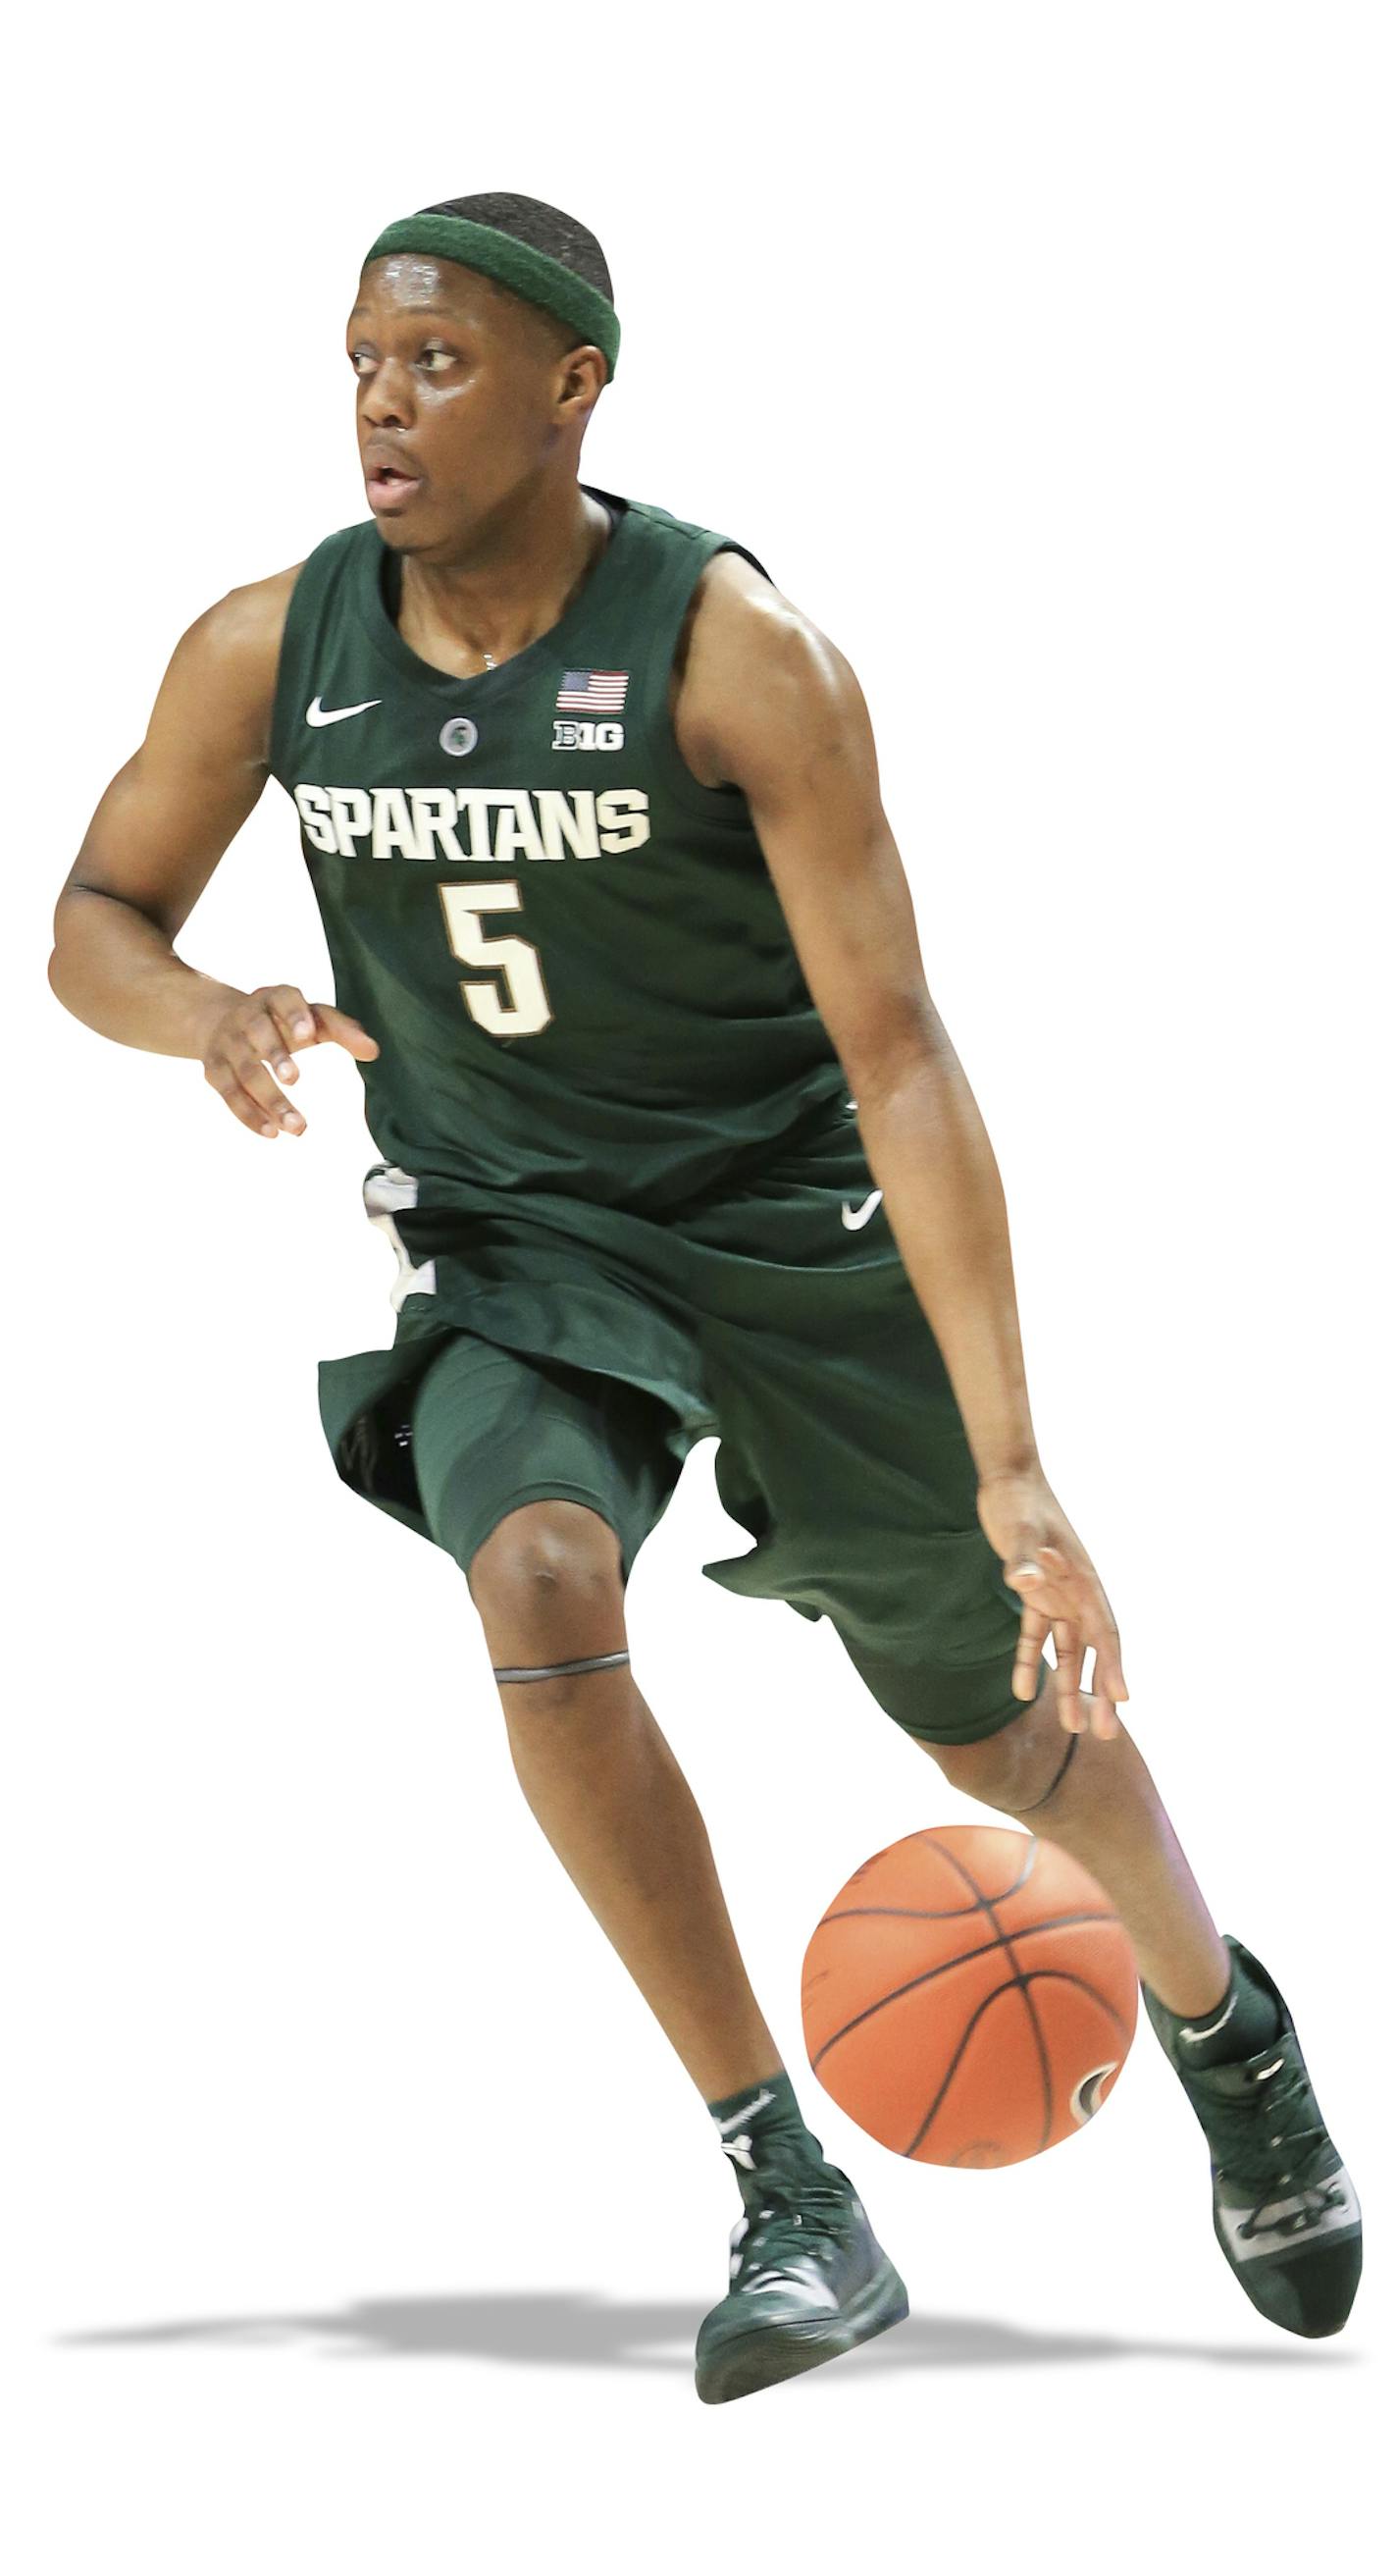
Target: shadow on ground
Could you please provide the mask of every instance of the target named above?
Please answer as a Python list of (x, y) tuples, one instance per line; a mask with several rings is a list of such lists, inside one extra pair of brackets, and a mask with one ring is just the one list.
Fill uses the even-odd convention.
[[(692, 2372), (694, 2339), (705, 2303), (681, 2299), (633, 2301), (562, 2288), (527, 2292), (501, 2291), (356, 2299), (334, 2308), (266, 2315), (216, 2316), (81, 2331), (52, 2339), (61, 2349), (262, 2345), (316, 2348), (328, 2358), (478, 2360), (507, 2364)], [(1136, 2359), (1246, 2366), (1357, 2363), (1363, 2356), (1290, 2340), (1267, 2349), (1250, 2343), (1198, 2342), (1031, 2330), (983, 2318), (913, 2316), (844, 2357), (853, 2368), (882, 2372), (1067, 2365)]]

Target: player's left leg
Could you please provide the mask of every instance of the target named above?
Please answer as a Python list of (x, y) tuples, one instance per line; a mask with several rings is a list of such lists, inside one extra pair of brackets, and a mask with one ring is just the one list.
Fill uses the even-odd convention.
[(953, 1787), (1041, 1832), (1081, 1862), (1112, 1900), (1134, 1949), (1142, 1978), (1175, 2016), (1204, 2019), (1227, 1993), (1232, 1964), (1140, 1752), (1124, 1725), (1112, 1739), (1065, 1732), (1057, 1712), (1055, 1678), (1049, 1670), (1036, 1700), (997, 1732), (963, 1745), (922, 1741)]
[(1214, 2235), (1257, 2310), (1285, 2329), (1313, 2338), (1338, 2332), (1349, 2314), (1361, 2273), (1363, 2228), (1356, 2193), (1320, 2112), (1285, 1998), (1265, 1967), (1231, 1933), (1220, 1939), (1144, 1762), (1124, 1726), (1114, 1738), (1065, 1733), (1057, 1713), (1054, 1677), (1048, 1673), (1037, 1700), (997, 1732), (958, 1746), (921, 1740), (952, 1785), (1061, 1845), (1091, 1873), (1114, 1904), (1137, 1954), (1147, 2015), (1191, 2102), (1210, 2147)]
[[(720, 1502), (757, 1542), (748, 1554), (706, 1563), (703, 1572), (736, 1594), (782, 1598), (808, 1618), (826, 1614), (877, 1704), (936, 1759), (952, 1784), (1060, 1844), (1091, 1873), (1115, 1905), (1138, 1957), (1147, 2014), (1204, 2128), (1212, 2155), (1214, 2232), (1253, 2303), (1274, 2322), (1306, 2335), (1330, 2334), (1345, 2321), (1359, 2275), (1361, 2227), (1356, 2198), (1317, 2108), (1285, 2000), (1262, 1964), (1230, 1934), (1220, 1937), (1133, 1738), (1065, 1734), (1045, 1658), (1040, 1699), (1026, 1710), (1009, 1688), (1022, 1607), (978, 1521), (976, 1469), (944, 1363), (906, 1278), (878, 1261), (862, 1235), (847, 1267), (824, 1261), (815, 1235), (868, 1185), (852, 1144), (813, 1162), (806, 1189), (793, 1172), (758, 1220), (735, 1202), (730, 1226), (768, 1264), (780, 1306), (762, 1335), (738, 1312), (730, 1329), (707, 1318), (704, 1359), (722, 1436), (714, 1467)], [(786, 1312), (794, 1280), (803, 1286), (799, 1311)]]

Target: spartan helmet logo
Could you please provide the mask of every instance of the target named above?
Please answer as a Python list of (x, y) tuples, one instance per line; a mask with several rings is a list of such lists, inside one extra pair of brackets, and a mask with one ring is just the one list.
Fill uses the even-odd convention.
[(459, 716), (448, 720), (441, 730), (439, 740), (442, 749), (452, 756), (461, 756), (469, 753), (475, 748), (479, 738), (477, 725), (469, 717)]
[(1116, 2071), (1119, 2061), (1110, 2061), (1084, 2075), (1073, 2090), (1070, 2101), (1071, 2115), (1078, 2125), (1085, 2125), (1101, 2107), (1102, 2088), (1109, 2077)]

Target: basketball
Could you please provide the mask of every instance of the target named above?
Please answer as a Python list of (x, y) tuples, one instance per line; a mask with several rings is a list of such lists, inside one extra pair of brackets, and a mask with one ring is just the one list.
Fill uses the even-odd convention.
[(870, 2136), (913, 2162), (988, 2168), (1022, 2161), (1076, 2134), (1109, 2097), (1131, 2045), (1137, 2019), (1139, 1967), (1119, 1919), (1095, 1879), (1055, 1844), (1009, 1828), (953, 1825), (912, 1833), (865, 1860), (835, 1896), (814, 1930), (803, 1961), (801, 2000), (805, 2044), (812, 2069), (834, 2102)]

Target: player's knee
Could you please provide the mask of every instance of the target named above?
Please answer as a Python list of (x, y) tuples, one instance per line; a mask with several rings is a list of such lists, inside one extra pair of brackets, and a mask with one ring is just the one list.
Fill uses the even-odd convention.
[(1036, 1698), (994, 1733), (970, 1743), (958, 1745), (928, 1745), (949, 1784), (979, 1802), (1014, 1816), (1041, 1802), (1057, 1780), (1067, 1754), (1080, 1739), (1069, 1737), (1058, 1714), (1055, 1677), (1049, 1672)]
[(611, 1651), (624, 1643), (621, 1549), (616, 1533), (601, 1514), (578, 1502), (552, 1498), (528, 1503), (505, 1515), (470, 1559), (466, 1575), (494, 1663), (541, 1665)]

